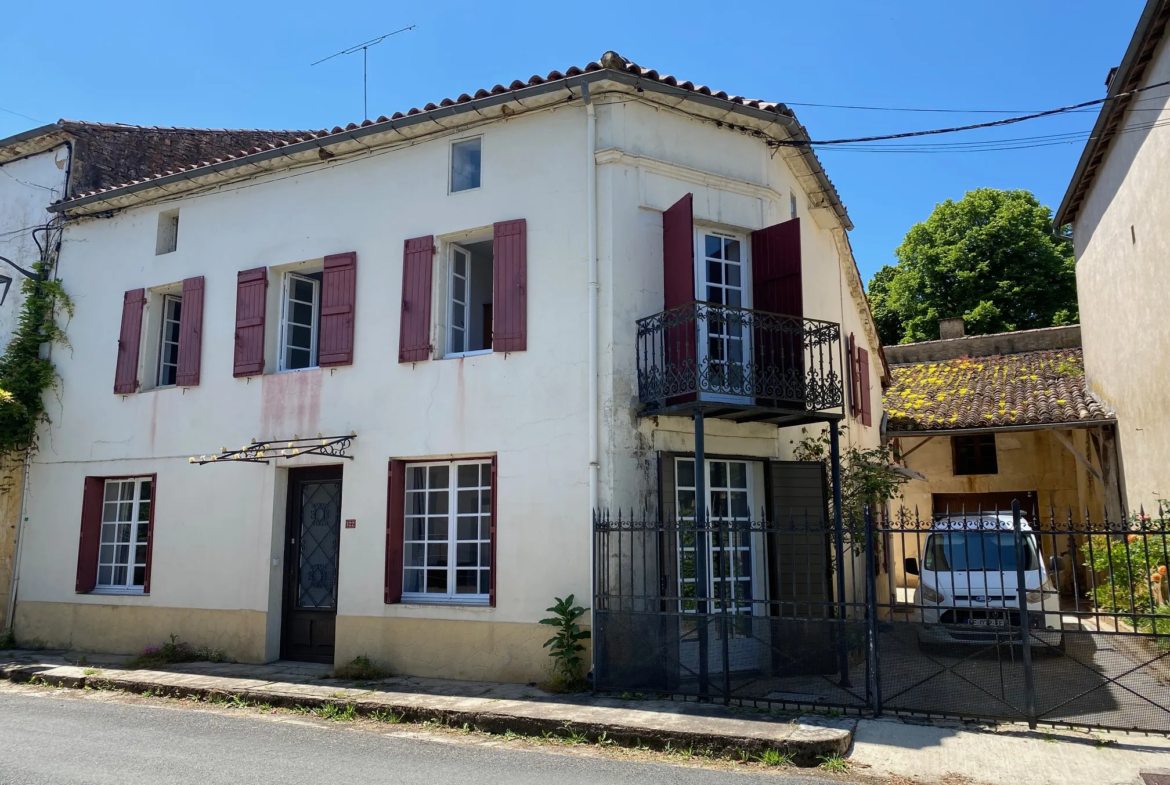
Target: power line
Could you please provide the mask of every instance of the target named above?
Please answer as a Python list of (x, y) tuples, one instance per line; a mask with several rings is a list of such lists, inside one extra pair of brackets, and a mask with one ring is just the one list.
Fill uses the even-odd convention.
[(810, 146), (822, 146), (850, 144), (954, 133), (963, 131), (1005, 126), (1038, 118), (1062, 114), (1116, 100), (1150, 90), (1170, 85), (1170, 80), (1169, 80), (1104, 98), (1029, 114), (987, 122), (954, 127), (852, 138), (802, 141), (794, 140), (773, 140), (770, 144), (777, 146), (797, 147)]
[(0, 111), (20, 117), (34, 122), (43, 123), (43, 120), (12, 110), (0, 106)]

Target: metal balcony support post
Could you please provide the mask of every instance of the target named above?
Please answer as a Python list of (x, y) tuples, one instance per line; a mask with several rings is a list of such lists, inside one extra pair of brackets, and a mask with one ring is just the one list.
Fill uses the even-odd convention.
[(707, 526), (704, 427), (704, 415), (701, 408), (696, 407), (693, 414), (695, 434), (695, 518), (696, 612), (699, 622), (697, 627), (699, 650), (699, 694), (705, 696), (709, 695), (709, 665), (708, 606), (707, 596), (709, 588), (708, 569), (708, 557), (709, 551)]
[(829, 423), (830, 441), (830, 467), (833, 501), (833, 516), (834, 544), (836, 553), (834, 566), (837, 600), (837, 628), (838, 666), (841, 674), (840, 685), (844, 687), (850, 687), (848, 648), (846, 632), (846, 612), (844, 570), (845, 556), (840, 467), (840, 448), (838, 423), (834, 420)]
[(877, 611), (876, 548), (873, 509), (867, 504), (864, 509), (866, 570), (867, 621), (868, 655), (867, 690), (869, 694), (871, 708), (875, 716), (880, 716), (882, 711), (879, 651), (879, 635)]

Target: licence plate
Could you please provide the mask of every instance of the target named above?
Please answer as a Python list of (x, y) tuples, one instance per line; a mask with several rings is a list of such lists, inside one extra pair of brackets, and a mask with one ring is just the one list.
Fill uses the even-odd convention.
[(1007, 619), (999, 618), (974, 618), (966, 620), (969, 626), (982, 627), (1004, 627), (1008, 626)]

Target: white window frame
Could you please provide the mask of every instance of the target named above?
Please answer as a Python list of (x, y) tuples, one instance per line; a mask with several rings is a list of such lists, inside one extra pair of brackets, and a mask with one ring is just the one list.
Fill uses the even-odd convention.
[[(474, 489), (480, 494), (481, 508), (475, 515), (480, 519), (479, 539), (473, 540), (458, 540), (458, 493), (461, 489), (458, 485), (458, 466), (474, 465), (480, 467), (481, 479), (484, 466), (488, 467), (490, 484), (491, 459), (479, 458), (455, 461), (421, 462), (406, 465), (406, 480), (403, 538), (403, 603), (473, 605), (490, 605), (490, 587), (488, 593), (456, 593), (456, 580), (458, 543), (477, 544), (478, 550), (487, 547), (489, 556), (487, 571), (489, 588), (496, 565), (492, 562), (491, 547), (492, 505), (496, 487), (479, 485)], [(419, 489), (409, 489), (409, 482), (412, 469), (427, 468), (427, 508), (422, 519), (427, 530), (426, 520), (440, 515), (430, 515), (430, 497), (432, 492), (444, 490), (430, 487), (429, 469), (435, 467), (448, 467), (447, 506), (447, 565), (447, 593), (406, 591), (409, 572), (420, 570), (419, 566), (411, 564), (411, 547), (440, 541), (411, 539), (411, 522), (420, 516), (410, 514), (411, 496)], [(482, 492), (486, 488), (491, 495), (487, 511), (482, 509)], [(425, 559), (422, 569), (425, 588), (427, 567)], [(487, 522), (487, 538), (483, 536), (482, 524)], [(485, 568), (478, 566), (473, 568), (482, 573)]]
[[(277, 362), (277, 372), (289, 372), (315, 369), (319, 367), (318, 343), (319, 339), (319, 318), (321, 306), (321, 281), (299, 274), (290, 272), (284, 274), (281, 298), (281, 315), (279, 327)], [(289, 337), (288, 322), (290, 315), (290, 302), (293, 280), (300, 280), (311, 284), (313, 288), (312, 316), (310, 350), (310, 364), (303, 368), (287, 368), (287, 341)], [(299, 299), (297, 303), (304, 303)]]
[[(144, 517), (141, 511), (143, 504), (152, 505), (156, 504), (156, 490), (153, 476), (108, 479), (103, 482), (102, 509), (99, 537), (99, 552), (94, 593), (111, 594), (144, 594), (150, 521), (153, 510), (148, 506)], [(113, 581), (113, 574), (118, 566), (126, 568), (125, 581), (118, 583)], [(134, 571), (137, 566), (144, 567), (144, 584), (134, 584)], [(119, 527), (129, 525), (128, 540), (118, 540)], [(150, 499), (142, 499), (143, 483), (151, 483)], [(127, 499), (120, 497), (123, 487), (131, 484), (132, 488), (131, 498)], [(107, 500), (112, 486), (117, 486), (119, 495), (112, 501)], [(129, 505), (129, 520), (120, 520), (122, 508)], [(109, 581), (102, 583), (103, 568), (108, 568), (110, 572)], [(119, 560), (120, 548), (126, 548), (126, 561)], [(137, 557), (138, 547), (144, 550), (143, 560), (140, 564)], [(106, 520), (112, 514), (115, 520)]]
[[(480, 135), (453, 140), (449, 146), (448, 179), (448, 195), (465, 193), (480, 190), (483, 184), (483, 137)], [(455, 146), (476, 141), (479, 145), (480, 156), (479, 177), (479, 183), (472, 187), (455, 190), (454, 186), (455, 164)]]
[[(472, 255), (468, 249), (458, 243), (448, 243), (446, 307), (447, 336), (445, 357), (453, 358), (482, 355), (492, 353), (492, 349), (467, 350), (470, 329), (470, 316), (469, 301), (471, 289)], [(464, 278), (464, 301), (460, 303), (463, 308), (464, 322), (462, 329), (454, 326), (455, 287), (456, 277)], [(457, 253), (465, 256), (465, 275), (458, 276), (456, 272), (455, 257)], [(462, 330), (464, 350), (458, 352), (453, 348), (456, 329)]]
[[(698, 224), (695, 228), (695, 298), (700, 302), (707, 302), (707, 265), (706, 240), (708, 236), (737, 240), (740, 245), (740, 282), (738, 287), (730, 287), (725, 283), (713, 284), (725, 292), (729, 288), (738, 288), (740, 295), (740, 305), (731, 307), (753, 309), (750, 245), (746, 234)], [(711, 320), (705, 319), (700, 324), (697, 357), (700, 367), (707, 363), (709, 352), (709, 332)], [(734, 403), (748, 403), (754, 399), (750, 396), (727, 393), (711, 392), (703, 395), (706, 400)], [(740, 338), (741, 350), (740, 365), (750, 367), (752, 363), (751, 330), (745, 330)], [(723, 340), (725, 346), (730, 347), (731, 338)], [(722, 277), (726, 280), (725, 272)]]
[[(182, 305), (182, 295), (166, 294), (161, 296), (161, 313), (156, 368), (155, 388), (171, 387), (177, 385), (177, 374), (179, 358), (179, 340), (172, 342), (167, 339), (167, 329), (170, 324), (180, 325), (181, 313), (179, 319), (170, 318), (172, 304)], [(174, 364), (165, 362), (165, 355), (167, 347), (173, 345), (175, 348), (175, 360)], [(164, 382), (164, 372), (167, 367), (175, 367), (175, 381), (169, 382)]]

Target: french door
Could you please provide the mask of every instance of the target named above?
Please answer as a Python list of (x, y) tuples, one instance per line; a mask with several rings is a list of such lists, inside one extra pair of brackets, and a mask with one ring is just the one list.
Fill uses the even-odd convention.
[[(760, 657), (766, 655), (766, 647), (753, 637), (753, 615), (763, 615), (762, 592), (766, 583), (763, 533), (752, 530), (753, 509), (759, 514), (762, 489), (755, 462), (717, 459), (706, 461), (705, 474), (706, 524), (697, 531), (685, 532), (686, 522), (695, 520), (695, 460), (680, 458), (675, 461), (676, 504), (684, 528), (678, 550), (678, 589), (684, 613), (698, 613), (700, 598), (705, 599), (710, 620), (704, 628), (684, 619), (680, 659), (684, 669), (697, 672), (699, 660), (699, 636), (708, 636), (709, 666), (712, 670), (723, 670), (723, 631), (722, 614), (730, 617), (727, 627), (729, 669), (733, 671), (753, 670), (760, 667)], [(700, 578), (698, 555), (705, 552), (705, 581)]]
[(750, 327), (744, 323), (740, 308), (750, 308), (749, 270), (746, 241), (742, 236), (700, 228), (696, 234), (696, 299), (709, 305), (706, 318), (700, 322), (698, 363), (707, 384), (701, 388), (708, 399), (736, 403), (750, 402), (753, 380), (750, 375), (751, 341)]

